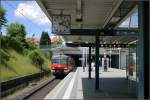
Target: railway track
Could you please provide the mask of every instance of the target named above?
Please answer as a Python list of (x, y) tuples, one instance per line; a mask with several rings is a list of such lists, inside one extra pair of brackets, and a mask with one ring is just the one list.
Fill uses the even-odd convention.
[(31, 100), (32, 98), (32, 100), (35, 99), (36, 100), (37, 99), (41, 99), (42, 100), (54, 87), (63, 79), (53, 79), (52, 81), (38, 89), (38, 90), (32, 93), (31, 94), (24, 97), (22, 98), (25, 99)]

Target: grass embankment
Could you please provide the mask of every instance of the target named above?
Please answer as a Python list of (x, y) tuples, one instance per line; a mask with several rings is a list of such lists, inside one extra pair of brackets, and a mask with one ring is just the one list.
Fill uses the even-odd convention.
[[(32, 64), (32, 62), (28, 55), (23, 55), (18, 53), (14, 50), (11, 49), (7, 50), (9, 49), (5, 50), (7, 49), (3, 50), (5, 52), (10, 56), (9, 61), (6, 61), (5, 64), (0, 64), (0, 79), (1, 81), (8, 80), (13, 78), (20, 77), (26, 75), (34, 74), (35, 73), (40, 72), (40, 68)], [(45, 58), (43, 59), (45, 59), (45, 63), (42, 67), (47, 70), (48, 70), (48, 66), (51, 64), (50, 60), (49, 60)]]

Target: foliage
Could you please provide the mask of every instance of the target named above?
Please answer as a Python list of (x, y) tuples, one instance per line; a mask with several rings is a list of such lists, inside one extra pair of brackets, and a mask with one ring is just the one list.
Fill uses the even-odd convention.
[(10, 39), (10, 37), (6, 36), (1, 36), (0, 39), (1, 44), (0, 42), (1, 46), (0, 47), (3, 48), (8, 48), (8, 44)]
[(50, 46), (51, 45), (51, 41), (49, 36), (47, 32), (42, 32), (42, 34), (40, 40), (40, 45), (43, 46)]
[[(25, 39), (26, 33), (26, 32), (25, 28), (23, 24), (16, 23), (12, 23), (8, 25), (7, 30), (7, 35), (5, 36), (0, 36), (0, 42), (1, 47), (0, 52), (0, 60), (1, 78), (0, 80), (5, 80), (10, 79), (15, 77), (19, 77), (25, 75), (27, 75), (39, 72), (40, 71), (39, 68), (35, 67), (36, 65), (41, 66), (45, 69), (42, 70), (48, 69), (48, 65), (52, 64), (51, 63), (50, 60), (45, 57), (40, 53), (35, 49), (37, 49), (35, 45), (33, 44), (27, 43)], [(7, 21), (5, 17), (6, 13), (6, 12), (0, 5), (0, 29)], [(50, 38), (46, 38), (45, 40), (49, 42), (44, 42), (49, 45), (51, 44)], [(46, 32), (44, 33), (48, 35), (49, 34)], [(23, 53), (24, 55), (23, 55), (19, 53)], [(29, 56), (24, 56), (27, 55), (28, 55), (29, 53)], [(45, 37), (47, 35), (43, 36)], [(32, 60), (32, 64), (31, 62)], [(43, 65), (45, 66), (42, 66)]]
[(26, 32), (25, 28), (23, 24), (16, 23), (12, 23), (8, 25), (7, 31), (7, 35), (6, 37), (2, 36), (2, 44), (5, 45), (1, 47), (8, 47), (12, 48), (21, 53), (25, 52), (22, 50), (27, 49), (32, 50), (36, 49), (35, 45), (33, 44), (27, 43), (25, 39), (26, 33)]
[(37, 47), (32, 43), (27, 43), (27, 49), (32, 51), (33, 50), (37, 49)]
[(27, 53), (31, 52), (29, 50), (25, 48), (23, 51), (23, 55), (25, 56), (29, 54)]
[(24, 46), (23, 53), (24, 55), (28, 55), (31, 51), (38, 49), (37, 48), (34, 44), (30, 43), (29, 44), (27, 41), (26, 46)]
[(25, 42), (26, 31), (24, 25), (22, 24), (16, 23), (12, 23), (8, 25), (7, 31), (7, 35), (9, 35), (11, 37), (19, 37), (21, 40), (21, 42)]
[(7, 24), (7, 20), (5, 16), (6, 15), (6, 11), (1, 5), (0, 8), (0, 30), (3, 25), (4, 27), (6, 22)]
[(44, 63), (44, 59), (37, 50), (32, 51), (29, 55), (29, 56), (31, 59), (33, 64), (35, 65), (42, 66)]
[(51, 50), (49, 52), (50, 59), (52, 59), (53, 54)]
[(10, 57), (10, 55), (6, 52), (4, 50), (0, 49), (0, 61), (1, 59), (0, 63), (3, 64), (7, 62), (5, 61), (8, 61)]
[(51, 60), (52, 56), (53, 55), (51, 50), (49, 50), (49, 51), (44, 53), (45, 57), (49, 60)]
[(2, 47), (6, 47), (6, 46), (10, 48), (12, 48), (19, 52), (20, 53), (22, 53), (25, 48), (28, 48), (33, 49), (33, 46), (29, 45), (26, 41), (25, 39), (26, 33), (26, 32), (25, 28), (23, 24), (16, 23), (12, 23), (8, 25), (7, 32), (7, 37), (2, 37), (4, 38), (2, 42), (3, 42), (4, 46)]
[(6, 36), (2, 36), (0, 37), (1, 41), (1, 48), (4, 48), (2, 49), (7, 48), (12, 48), (21, 53), (23, 50), (23, 43), (21, 41), (20, 37), (12, 37)]
[(5, 49), (3, 48), (7, 49), (5, 48), (9, 49), (7, 48), (12, 48), (18, 52), (21, 53), (25, 52), (24, 51), (24, 49), (33, 50), (37, 48), (33, 45), (26, 42), (22, 42), (22, 38), (20, 37), (15, 37), (5, 36), (1, 36), (0, 38), (1, 42), (0, 45), (1, 43), (1, 48)]
[(7, 57), (8, 55), (10, 56), (8, 61), (8, 58), (6, 62), (5, 60), (5, 64), (0, 63), (0, 78), (1, 82), (3, 80), (13, 79), (11, 78), (19, 77), (32, 74), (40, 72), (40, 69), (36, 67), (36, 66), (31, 63), (31, 59), (27, 56), (25, 56), (19, 53), (12, 49), (2, 49), (1, 48), (2, 52), (6, 53)]
[(24, 45), (24, 43), (22, 43), (20, 37), (11, 37), (8, 43), (8, 46), (12, 48), (18, 52), (21, 53), (23, 53)]

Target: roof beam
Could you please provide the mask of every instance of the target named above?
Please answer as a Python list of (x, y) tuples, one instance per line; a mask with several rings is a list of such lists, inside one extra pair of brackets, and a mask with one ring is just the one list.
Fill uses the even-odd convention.
[[(105, 27), (106, 28), (113, 28), (114, 29), (117, 24), (126, 16), (127, 16), (130, 11), (137, 5), (137, 1), (136, 0), (132, 2), (130, 0), (126, 0), (122, 2), (119, 8), (120, 9), (116, 9), (118, 10), (116, 11), (111, 19)], [(117, 20), (114, 19), (118, 18), (117, 19)]]
[(108, 24), (112, 17), (115, 13), (123, 1), (124, 0), (120, 0), (118, 1), (117, 2), (117, 3), (113, 10), (111, 12), (105, 20), (105, 22), (103, 26), (104, 29), (107, 24)]
[[(66, 46), (71, 47), (87, 47), (92, 46), (90, 47), (95, 47), (95, 43), (66, 43)], [(127, 48), (131, 45), (125, 44), (99, 44), (99, 47), (102, 47), (107, 48), (105, 47), (112, 48)], [(132, 44), (132, 46), (133, 46), (133, 45)]]
[(43, 6), (42, 0), (35, 0), (42, 10), (51, 22), (52, 18), (50, 17), (52, 17), (50, 13), (48, 12), (47, 11), (47, 10), (44, 5)]
[(117, 24), (115, 27), (116, 28), (122, 23), (130, 16), (138, 9), (138, 6), (136, 5), (124, 18), (118, 23)]
[(112, 29), (71, 29), (71, 30), (70, 34), (61, 33), (56, 35), (64, 35), (62, 36), (69, 35), (73, 35), (88, 36), (97, 36), (95, 35), (104, 36), (137, 36), (138, 30), (138, 29), (127, 30), (125, 29), (120, 29), (116, 30)]

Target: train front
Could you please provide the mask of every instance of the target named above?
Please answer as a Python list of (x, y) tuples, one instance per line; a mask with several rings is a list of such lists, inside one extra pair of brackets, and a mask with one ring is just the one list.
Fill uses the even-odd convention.
[(61, 76), (66, 74), (71, 70), (71, 66), (69, 57), (64, 55), (59, 55), (61, 56), (56, 56), (52, 58), (52, 65), (50, 66), (50, 70), (51, 69), (53, 74), (56, 76)]

